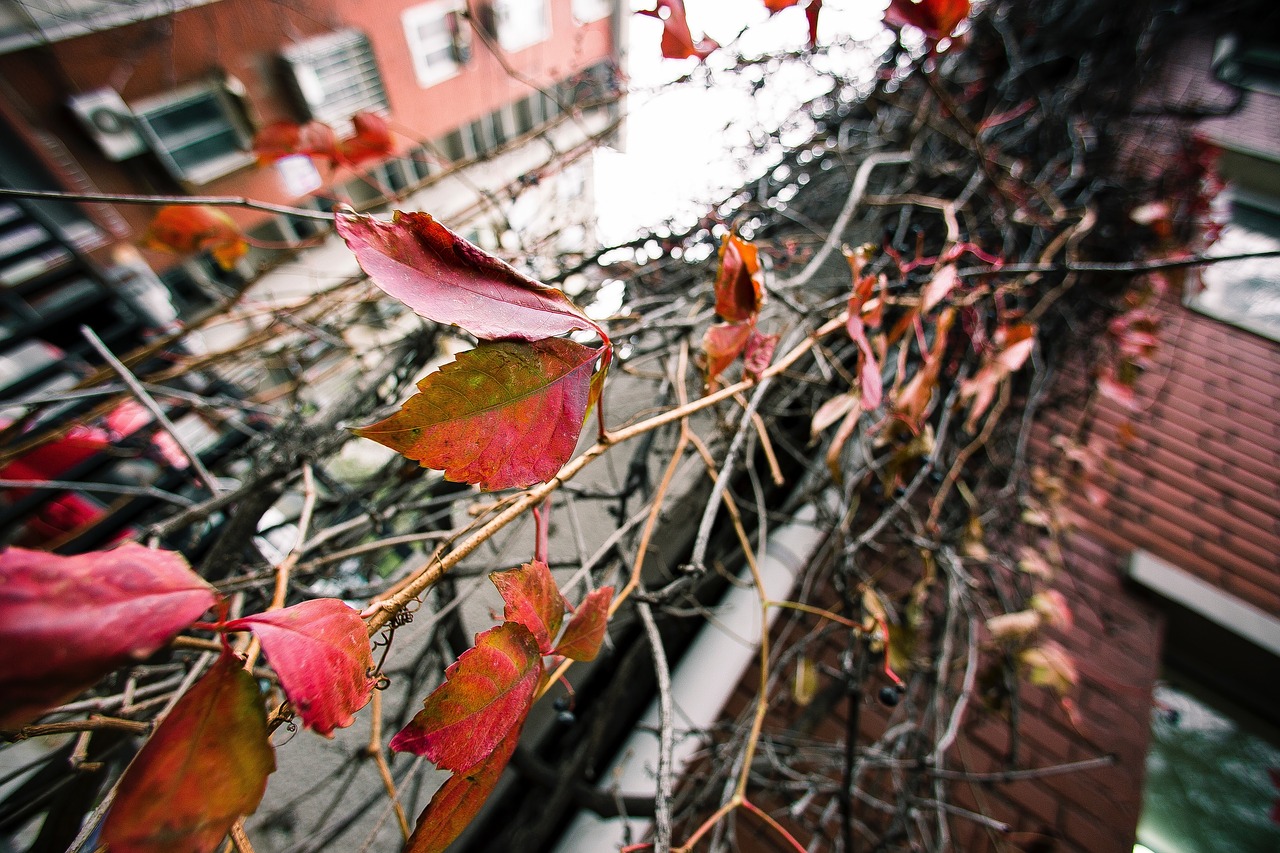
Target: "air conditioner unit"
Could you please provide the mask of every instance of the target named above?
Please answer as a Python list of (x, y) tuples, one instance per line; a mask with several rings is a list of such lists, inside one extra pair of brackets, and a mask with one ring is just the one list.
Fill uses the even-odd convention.
[(107, 87), (73, 96), (68, 100), (68, 105), (89, 135), (109, 160), (120, 161), (146, 152), (148, 147), (138, 128), (134, 114), (117, 92)]

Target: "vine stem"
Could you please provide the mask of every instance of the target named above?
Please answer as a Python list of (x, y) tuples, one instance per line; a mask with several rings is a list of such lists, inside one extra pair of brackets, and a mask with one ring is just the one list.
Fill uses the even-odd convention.
[[(582, 454), (571, 461), (551, 480), (527, 490), (524, 494), (446, 555), (431, 559), (413, 573), (400, 591), (390, 598), (372, 603), (366, 612), (370, 637), (388, 624), (394, 616), (422, 594), (464, 559), (509, 524), (539, 503), (613, 446), (683, 419), (752, 387), (756, 382), (747, 380), (727, 387), (692, 402), (607, 434), (604, 440), (598, 441)], [(842, 327), (846, 318), (843, 311), (839, 316), (827, 322), (763, 372), (760, 381), (784, 372), (810, 351), (817, 340)]]
[(334, 220), (334, 214), (308, 209), (257, 201), (241, 196), (177, 196), (101, 193), (69, 193), (61, 191), (52, 191), (25, 189), (0, 188), (0, 197), (10, 197), (30, 199), (52, 199), (66, 202), (158, 205), (238, 207), (329, 222)]

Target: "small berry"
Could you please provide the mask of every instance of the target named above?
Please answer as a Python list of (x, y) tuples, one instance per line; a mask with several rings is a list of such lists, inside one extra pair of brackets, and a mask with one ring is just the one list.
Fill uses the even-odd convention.
[(558, 711), (556, 716), (557, 722), (563, 725), (571, 725), (576, 721), (576, 717), (574, 713), (568, 710)]
[(899, 703), (901, 694), (895, 687), (885, 686), (879, 692), (879, 701), (884, 705), (888, 707), (896, 707)]

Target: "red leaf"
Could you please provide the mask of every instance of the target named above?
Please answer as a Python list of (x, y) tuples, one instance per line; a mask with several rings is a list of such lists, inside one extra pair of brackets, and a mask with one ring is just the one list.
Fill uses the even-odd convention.
[(0, 554), (0, 672), (0, 729), (15, 729), (94, 684), (102, 676), (126, 662), (148, 658), (215, 603), (215, 593), (176, 552), (152, 550), (132, 542), (114, 550), (67, 557), (13, 547)]
[(281, 120), (266, 126), (255, 136), (253, 146), (260, 165), (265, 165), (288, 156), (305, 155), (320, 160), (327, 160), (333, 166), (340, 161), (339, 144), (335, 131), (328, 125), (314, 120), (303, 125)]
[(357, 612), (338, 599), (316, 599), (282, 609), (251, 615), (225, 624), (227, 631), (251, 630), (260, 638), (266, 656), (279, 677), (284, 692), (306, 726), (327, 737), (332, 737), (334, 729), (351, 725), (355, 713), (370, 701), (375, 681), (369, 674), (374, 665), (365, 625)]
[(778, 335), (764, 335), (753, 329), (747, 341), (743, 354), (745, 375), (757, 381), (770, 364), (779, 339)]
[(719, 252), (721, 264), (715, 285), (716, 311), (724, 321), (732, 323), (753, 320), (759, 312), (762, 301), (762, 290), (757, 248), (752, 244), (741, 240), (732, 234), (726, 234)]
[[(870, 300), (879, 279), (873, 275), (857, 277), (862, 264), (861, 258), (846, 251), (846, 258), (854, 271), (855, 283), (848, 303), (846, 329), (859, 350), (858, 365), (859, 369), (861, 398), (865, 409), (871, 411), (879, 407), (883, 397), (883, 388), (880, 367), (868, 338), (862, 315), (866, 303)], [(879, 315), (874, 320), (879, 323)]]
[(601, 587), (590, 592), (579, 606), (566, 629), (564, 634), (555, 650), (555, 654), (581, 661), (593, 660), (598, 653), (603, 640), (608, 618), (609, 608), (614, 591), (612, 587)]
[(420, 814), (414, 831), (406, 845), (404, 853), (442, 853), (462, 832), (478, 813), (499, 780), (517, 745), (519, 732), (515, 731), (501, 742), (490, 756), (466, 773), (455, 773), (435, 793), (425, 810)]
[(808, 23), (808, 43), (811, 48), (816, 46), (817, 42), (817, 37), (818, 21), (822, 6), (822, 0), (811, 0), (805, 10)]
[(420, 393), (409, 399), (396, 414), (378, 423), (356, 430), (358, 435), (377, 441), (426, 467), (442, 469), (450, 481), (474, 483), (488, 490), (522, 487), (551, 479), (572, 456), (590, 401), (595, 360), (602, 352), (565, 339), (551, 338), (530, 343), (511, 340), (483, 343), (419, 382)]
[(744, 349), (750, 336), (754, 330), (754, 324), (749, 321), (739, 323), (719, 323), (708, 328), (703, 338), (703, 350), (707, 358), (707, 372), (709, 380), (713, 380), (726, 370)]
[(442, 769), (464, 773), (479, 765), (519, 728), (527, 713), (543, 672), (541, 659), (535, 638), (522, 624), (508, 622), (477, 635), (475, 646), (462, 654), (445, 672), (447, 680), (424, 701), (424, 709), (389, 742), (392, 750), (424, 755)]
[(1010, 326), (1002, 326), (997, 329), (993, 341), (996, 349), (987, 353), (981, 366), (973, 378), (962, 383), (960, 396), (961, 400), (972, 400), (965, 428), (973, 432), (981, 415), (987, 410), (1001, 382), (1021, 367), (1034, 349), (1036, 328), (1033, 324), (1020, 323)]
[(945, 299), (959, 283), (959, 275), (954, 265), (948, 264), (935, 271), (934, 276), (923, 290), (920, 314), (926, 314)]
[(851, 411), (858, 407), (860, 403), (860, 394), (854, 390), (834, 396), (823, 403), (813, 415), (811, 423), (811, 436), (815, 438), (838, 420), (842, 419)]
[(450, 231), (427, 214), (395, 212), (394, 222), (387, 223), (362, 214), (339, 213), (335, 226), (375, 284), (419, 314), (440, 323), (457, 325), (481, 339), (537, 340), (576, 330), (591, 329), (601, 332), (561, 291), (534, 281)]
[(254, 810), (263, 796), (268, 775), (275, 770), (274, 753), (269, 743), (263, 706), (256, 683), (234, 655), (225, 652), (213, 668), (182, 697), (127, 769), (104, 825), (102, 839), (113, 853), (200, 853), (217, 850), (235, 819)]
[(232, 269), (237, 261), (247, 253), (248, 245), (239, 226), (225, 213), (204, 205), (166, 205), (157, 212), (143, 238), (145, 248), (182, 254), (192, 254), (208, 250), (223, 269)]
[(954, 309), (946, 308), (940, 315), (936, 325), (934, 339), (929, 357), (913, 377), (900, 389), (895, 398), (894, 403), (898, 412), (914, 430), (919, 428), (926, 414), (936, 388), (950, 329), (954, 320)]
[(362, 111), (353, 115), (351, 119), (356, 132), (354, 137), (341, 143), (340, 153), (345, 164), (353, 166), (369, 160), (376, 160), (390, 155), (394, 147), (392, 136), (386, 120), (376, 113)]
[(505, 603), (504, 619), (524, 625), (533, 635), (542, 654), (551, 654), (553, 640), (559, 633), (565, 609), (565, 602), (546, 563), (540, 560), (536, 560), (517, 569), (491, 573), (489, 577), (498, 589)]
[(892, 0), (885, 14), (885, 24), (899, 28), (906, 25), (912, 25), (922, 30), (927, 38), (935, 42), (950, 36), (960, 22), (966, 18), (970, 10), (970, 0)]
[[(662, 21), (664, 28), (660, 46), (664, 58), (681, 59), (696, 56), (700, 61), (720, 46), (716, 41), (704, 37), (695, 43), (688, 24), (683, 0), (655, 0), (655, 8), (651, 10), (637, 10), (637, 14), (652, 17)], [(665, 9), (666, 17), (661, 14)]]

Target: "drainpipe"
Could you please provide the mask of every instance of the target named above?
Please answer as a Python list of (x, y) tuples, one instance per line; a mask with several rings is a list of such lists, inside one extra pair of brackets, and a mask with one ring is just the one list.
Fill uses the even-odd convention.
[[(745, 585), (730, 587), (672, 673), (673, 727), (679, 732), (709, 729), (718, 718), (746, 668), (754, 664), (763, 633), (777, 618), (780, 608), (770, 608), (762, 628), (759, 601), (748, 567), (744, 565), (737, 574)], [(816, 524), (818, 509), (813, 502), (804, 504), (787, 524), (771, 532), (759, 561), (760, 573), (768, 600), (784, 600), (790, 597), (802, 570), (809, 564), (827, 531)], [(602, 791), (652, 799), (656, 796), (656, 772), (659, 750), (659, 711), (656, 697), (602, 778)], [(555, 849), (557, 853), (605, 853), (642, 839), (652, 830), (651, 818), (602, 817), (584, 809), (575, 817)], [(672, 765), (675, 778), (679, 779), (687, 762), (700, 747), (699, 739), (676, 737)], [(818, 499), (829, 506), (836, 502), (835, 492), (827, 491)]]

